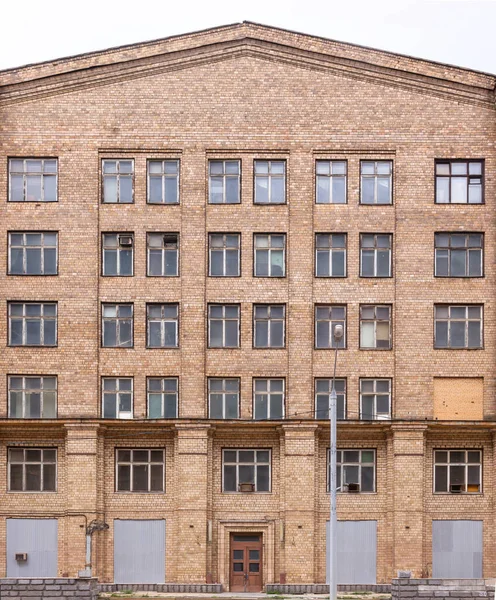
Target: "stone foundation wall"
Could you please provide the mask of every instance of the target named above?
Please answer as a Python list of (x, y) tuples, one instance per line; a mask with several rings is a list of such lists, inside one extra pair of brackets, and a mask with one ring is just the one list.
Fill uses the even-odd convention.
[(399, 578), (392, 580), (391, 590), (392, 600), (423, 600), (431, 598), (438, 600), (444, 598), (452, 600), (467, 600), (470, 598), (487, 598), (490, 600), (494, 600), (494, 585), (489, 586), (484, 579), (421, 579)]
[(49, 600), (60, 600), (67, 597), (74, 598), (83, 598), (89, 600), (98, 600), (98, 584), (96, 579), (46, 578), (28, 578), (24, 579), (18, 578), (6, 578), (0, 580), (0, 598), (14, 597), (18, 600), (34, 600), (38, 599)]
[(221, 593), (223, 589), (221, 584), (179, 584), (175, 583), (155, 584), (126, 584), (104, 583), (99, 585), (99, 592), (113, 593), (112, 592), (132, 590), (133, 591), (151, 591), (165, 593), (201, 593), (216, 594)]

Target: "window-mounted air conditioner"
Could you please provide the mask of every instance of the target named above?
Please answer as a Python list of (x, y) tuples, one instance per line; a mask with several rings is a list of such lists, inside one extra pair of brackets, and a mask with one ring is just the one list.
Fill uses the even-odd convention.
[(360, 491), (360, 484), (356, 483), (348, 483), (343, 486), (343, 492), (352, 493), (359, 493)]
[(15, 556), (15, 560), (18, 562), (26, 562), (28, 557), (27, 553), (16, 553)]
[(122, 247), (131, 247), (133, 244), (133, 237), (131, 236), (119, 236), (119, 245)]
[(450, 487), (450, 493), (461, 493), (465, 491), (465, 485), (463, 484), (451, 484)]
[(254, 492), (255, 488), (255, 487), (254, 483), (240, 483), (238, 487), (239, 491), (242, 492)]

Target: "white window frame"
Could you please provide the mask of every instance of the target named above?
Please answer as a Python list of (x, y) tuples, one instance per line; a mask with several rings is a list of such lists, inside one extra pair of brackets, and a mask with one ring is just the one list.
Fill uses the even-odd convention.
[[(106, 158), (102, 160), (102, 190), (101, 192), (103, 204), (134, 204), (135, 198), (134, 199), (135, 191), (135, 164), (133, 158), (124, 158), (116, 159)], [(105, 199), (105, 177), (116, 177), (116, 202)], [(121, 177), (126, 179), (131, 178), (131, 202), (121, 202), (121, 185), (120, 183)], [(127, 172), (125, 171), (121, 173), (121, 162), (131, 162), (131, 171)], [(116, 172), (105, 172), (106, 163), (116, 163)]]
[[(321, 204), (325, 205), (330, 204), (347, 204), (347, 160), (339, 160), (335, 159), (331, 160), (325, 159), (317, 159), (315, 169), (315, 200), (316, 204)], [(333, 179), (344, 179), (344, 202), (335, 202), (333, 198)], [(319, 179), (329, 179), (329, 190), (328, 199), (319, 202)], [(333, 170), (337, 167), (337, 164), (344, 164), (344, 173)], [(328, 165), (328, 173), (324, 172), (324, 165)]]
[[(367, 206), (388, 206), (393, 204), (393, 160), (372, 160), (364, 159), (360, 161), (360, 204)], [(389, 202), (385, 203), (378, 203), (378, 182), (379, 178), (385, 178), (387, 175), (389, 178)], [(370, 179), (374, 178), (374, 198), (372, 203), (367, 203), (363, 202), (363, 185), (364, 179)], [(372, 174), (363, 173), (363, 165), (366, 163), (374, 163), (374, 173)], [(389, 173), (378, 173), (378, 164), (385, 164), (389, 163)]]
[[(147, 204), (154, 205), (176, 205), (180, 204), (180, 159), (147, 159)], [(157, 179), (161, 178), (162, 193), (160, 202), (151, 201), (151, 179)], [(176, 179), (176, 201), (172, 202), (167, 201), (166, 184), (167, 179)], [(152, 173), (150, 168), (152, 163), (161, 163), (161, 173)], [(175, 164), (176, 168), (175, 172), (167, 172), (167, 168)]]
[[(241, 243), (241, 235), (238, 233), (232, 233), (229, 232), (225, 233), (209, 233), (209, 277), (239, 277), (241, 272), (241, 259), (240, 255)], [(226, 253), (230, 250), (237, 250), (237, 259), (238, 267), (236, 275), (227, 275), (227, 264)], [(223, 259), (223, 273), (220, 275), (212, 274), (212, 253), (217, 253), (222, 251)], [(223, 240), (223, 247), (218, 247), (212, 246), (212, 239), (215, 235), (217, 237), (222, 236)], [(227, 246), (227, 236), (237, 236), (237, 246)]]
[[(392, 277), (392, 257), (393, 245), (392, 234), (386, 233), (360, 233), (360, 277), (367, 278), (381, 278)], [(388, 266), (388, 275), (378, 275), (378, 252), (387, 250), (389, 255)], [(363, 255), (364, 251), (372, 251), (374, 256), (373, 275), (365, 275), (363, 272)], [(389, 237), (389, 247), (379, 247), (377, 244), (377, 237)], [(374, 237), (374, 247), (369, 247), (364, 246), (362, 241), (364, 237)]]
[[(331, 232), (333, 233), (315, 233), (315, 277), (320, 278), (347, 278), (347, 233)], [(344, 275), (337, 275), (333, 273), (333, 263), (332, 259), (334, 253), (339, 254), (343, 254), (344, 264)], [(327, 254), (329, 258), (329, 274), (318, 274), (318, 269), (319, 255)], [(333, 246), (333, 242), (334, 236), (344, 236), (344, 246)], [(328, 246), (319, 246), (317, 242), (318, 238), (324, 236), (328, 238)]]
[[(40, 394), (40, 415), (39, 419), (57, 419), (58, 403), (58, 385), (57, 376), (53, 375), (8, 375), (8, 417), (11, 419), (34, 419), (37, 417), (27, 416), (26, 413), (26, 394), (32, 392), (36, 392)], [(47, 417), (43, 415), (44, 409), (44, 400), (45, 392), (54, 393), (55, 397), (55, 415), (52, 417)], [(20, 393), (22, 394), (22, 416), (12, 416), (11, 392)], [(27, 388), (27, 380), (32, 380), (35, 379), (41, 379), (40, 388)], [(11, 388), (12, 379), (22, 379), (22, 388)], [(53, 379), (55, 383), (54, 388), (45, 388), (45, 379)]]
[[(360, 304), (359, 309), (360, 331), (360, 349), (367, 350), (392, 350), (392, 306), (385, 304)], [(378, 347), (377, 343), (377, 324), (388, 324), (389, 333), (388, 338), (388, 347)], [(367, 346), (363, 345), (362, 332), (362, 326), (366, 324), (370, 324), (373, 324), (373, 346)], [(373, 309), (374, 313), (374, 318), (365, 318), (361, 315), (364, 309)], [(377, 318), (378, 309), (388, 309), (388, 318), (386, 319)]]
[[(134, 379), (131, 377), (102, 377), (102, 419), (109, 419), (112, 417), (104, 417), (104, 401), (106, 392), (115, 394), (116, 398), (116, 415), (115, 419), (129, 420), (134, 418)], [(119, 411), (120, 394), (131, 394), (131, 411)], [(116, 380), (116, 387), (115, 391), (105, 390), (105, 380)], [(131, 381), (131, 386), (130, 390), (120, 390), (121, 380)]]
[[(222, 419), (240, 419), (240, 378), (234, 377), (209, 377), (207, 382), (208, 390), (208, 410), (209, 418)], [(232, 394), (237, 393), (237, 416), (235, 417), (226, 417), (226, 395)], [(211, 395), (222, 395), (222, 417), (211, 417)], [(235, 381), (237, 384), (237, 392), (234, 392), (226, 389), (226, 381)], [(212, 390), (211, 385), (212, 381), (222, 381), (222, 390)]]
[[(392, 378), (379, 378), (365, 377), (359, 380), (360, 411), (360, 420), (391, 420), (392, 416)], [(388, 394), (389, 402), (389, 413), (377, 413), (377, 396), (384, 396)], [(364, 416), (362, 404), (364, 395), (367, 396), (374, 396), (373, 401), (373, 414)], [(377, 391), (377, 382), (388, 382), (388, 393)], [(364, 392), (362, 389), (362, 383), (373, 381), (373, 392)]]
[[(253, 304), (253, 348), (268, 349), (272, 348), (277, 349), (282, 349), (286, 347), (286, 304)], [(257, 322), (267, 322), (267, 334), (268, 344), (264, 346), (258, 345), (256, 343), (256, 332)], [(272, 325), (275, 322), (282, 322), (282, 345), (277, 345), (273, 344), (271, 339)], [(265, 318), (257, 318), (256, 312), (260, 308), (266, 308), (268, 316)], [(272, 317), (272, 310), (275, 308), (282, 308), (283, 312), (282, 318)]]
[[(101, 314), (102, 323), (101, 330), (101, 348), (132, 348), (134, 345), (134, 303), (106, 303), (102, 303)], [(106, 321), (116, 322), (116, 345), (105, 345), (105, 330), (104, 326)], [(120, 341), (120, 327), (123, 321), (129, 321), (130, 323), (131, 333), (130, 344), (123, 345)], [(131, 316), (127, 317), (125, 316), (121, 317), (119, 314), (121, 307), (131, 307)], [(116, 317), (111, 317), (105, 316), (105, 308), (115, 307), (116, 311)]]
[[(272, 420), (271, 411), (272, 404), (271, 399), (272, 395), (282, 395), (282, 416), (277, 418), (277, 420), (285, 420), (286, 384), (285, 379), (280, 377), (257, 377), (253, 379), (253, 420), (261, 421)], [(256, 404), (256, 398), (257, 394), (262, 394), (267, 395), (267, 417), (257, 419), (255, 410)], [(256, 391), (256, 383), (262, 381), (267, 381), (266, 391)], [(276, 390), (271, 390), (273, 381), (282, 381), (282, 391)]]
[[(222, 492), (229, 494), (240, 494), (239, 488), (240, 484), (246, 482), (240, 482), (239, 475), (239, 466), (252, 465), (254, 466), (254, 493), (267, 494), (272, 493), (272, 448), (222, 448)], [(268, 490), (257, 491), (257, 468), (259, 463), (262, 466), (268, 466), (269, 480)], [(232, 466), (236, 466), (236, 491), (225, 490), (224, 471), (225, 465)], [(251, 451), (255, 452), (253, 463), (239, 462), (239, 453), (244, 451)], [(269, 452), (269, 457), (268, 462), (262, 462), (258, 463), (256, 453), (259, 452)], [(226, 452), (236, 452), (236, 462), (226, 462), (224, 458)]]
[[(267, 234), (257, 233), (254, 236), (254, 277), (263, 277), (286, 278), (286, 233), (271, 233)], [(268, 252), (268, 274), (266, 275), (257, 274), (257, 255), (259, 251)], [(283, 261), (282, 262), (282, 275), (273, 275), (272, 252), (282, 252)], [(272, 246), (272, 237), (282, 237), (283, 241), (283, 246)], [(257, 239), (263, 237), (268, 237), (267, 246), (261, 246), (257, 245)]]
[[(179, 277), (179, 233), (155, 232), (147, 232), (147, 276), (152, 277)], [(160, 275), (151, 274), (150, 263), (150, 257), (151, 251), (160, 251), (161, 255), (161, 271)], [(170, 275), (166, 274), (166, 258), (167, 254), (173, 251), (175, 252), (175, 275)], [(150, 236), (160, 236), (162, 239), (162, 243), (161, 247), (155, 246), (150, 246)], [(168, 236), (172, 239), (172, 235), (176, 237), (175, 248), (173, 248), (173, 241), (165, 241)]]
[[(212, 303), (208, 305), (208, 348), (239, 348), (240, 346), (241, 313), (241, 308), (239, 304), (224, 304)], [(211, 340), (211, 335), (212, 321), (218, 322), (222, 322), (222, 345), (212, 345)], [(237, 329), (236, 345), (227, 345), (226, 338), (226, 322), (237, 322)], [(228, 308), (237, 307), (237, 317), (226, 317), (226, 311), (227, 306)], [(222, 308), (222, 317), (212, 317), (211, 313), (213, 308)]]
[[(147, 348), (152, 349), (170, 349), (179, 347), (179, 304), (173, 302), (171, 303), (147, 303), (146, 306), (147, 332), (146, 331), (147, 339)], [(168, 306), (176, 306), (176, 318), (161, 316), (160, 318), (156, 317), (149, 317), (149, 308), (153, 306), (161, 306), (161, 313), (163, 313), (163, 307)], [(161, 324), (160, 330), (161, 336), (161, 345), (158, 346), (150, 344), (150, 322), (160, 322)], [(165, 345), (165, 322), (171, 322), (175, 323), (175, 342), (173, 346), (169, 345)]]
[[(58, 158), (9, 158), (9, 194), (8, 198), (9, 202), (33, 202), (37, 203), (44, 202), (58, 202)], [(38, 176), (41, 178), (40, 183), (41, 199), (29, 200), (27, 192), (27, 181), (29, 176)], [(23, 176), (23, 200), (12, 200), (12, 176)], [(55, 200), (45, 200), (45, 177), (55, 178)], [(28, 163), (41, 162), (41, 171), (28, 171)], [(16, 161), (23, 161), (23, 171), (13, 171), (13, 163)], [(45, 166), (47, 162), (55, 162), (55, 171), (45, 171)]]
[[(161, 377), (149, 376), (147, 379), (147, 417), (150, 419), (163, 419), (178, 418), (179, 414), (179, 377)], [(164, 381), (175, 381), (175, 417), (165, 417), (165, 395), (173, 395), (174, 392), (164, 389)], [(150, 394), (161, 394), (161, 417), (150, 417)], [(161, 383), (161, 391), (150, 390), (149, 384), (150, 380), (159, 380)]]
[[(208, 163), (209, 185), (209, 198), (208, 200), (209, 204), (219, 205), (228, 204), (237, 204), (241, 203), (241, 160), (237, 159), (210, 159)], [(222, 196), (222, 202), (212, 202), (212, 178), (218, 179), (222, 178), (223, 189)], [(227, 202), (227, 179), (236, 179), (238, 183), (238, 190), (236, 202)], [(237, 163), (237, 173), (227, 173), (227, 163)], [(215, 164), (222, 164), (222, 173), (212, 173), (212, 166)]]
[[(134, 233), (122, 233), (106, 232), (102, 234), (102, 276), (107, 277), (130, 277), (134, 276)], [(116, 263), (117, 265), (116, 274), (107, 274), (105, 271), (105, 255), (106, 251), (116, 251)], [(131, 274), (121, 274), (121, 251), (127, 251), (131, 249)], [(106, 236), (117, 236), (117, 246), (110, 246), (106, 245)], [(126, 238), (128, 237), (132, 238), (132, 246), (122, 246), (121, 238)]]
[[(287, 203), (287, 194), (286, 177), (287, 169), (286, 160), (282, 159), (254, 159), (254, 204), (267, 205), (283, 205)], [(266, 178), (268, 181), (268, 202), (260, 201), (257, 197), (257, 178)], [(283, 194), (284, 198), (282, 202), (272, 202), (272, 180), (281, 179), (283, 183)], [(272, 173), (273, 163), (283, 164), (283, 173)], [(261, 172), (257, 172), (258, 163), (267, 163), (268, 169), (267, 173)]]

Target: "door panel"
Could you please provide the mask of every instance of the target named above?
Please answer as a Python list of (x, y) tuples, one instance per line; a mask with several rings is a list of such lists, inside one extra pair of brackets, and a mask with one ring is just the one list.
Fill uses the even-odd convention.
[(261, 591), (263, 586), (262, 567), (262, 541), (261, 534), (251, 535), (231, 534), (230, 562), (230, 591), (247, 592), (257, 592)]
[(114, 522), (114, 583), (165, 583), (165, 520), (116, 520)]
[[(337, 584), (376, 584), (377, 530), (377, 521), (337, 521)], [(329, 582), (329, 521), (326, 525), (327, 540), (326, 565), (326, 581)]]
[[(56, 577), (58, 570), (58, 519), (7, 519), (7, 577)], [(27, 561), (16, 561), (16, 553), (27, 553)]]
[(483, 536), (483, 522), (466, 520), (433, 520), (432, 525), (432, 555), (433, 577), (438, 578), (482, 578)]

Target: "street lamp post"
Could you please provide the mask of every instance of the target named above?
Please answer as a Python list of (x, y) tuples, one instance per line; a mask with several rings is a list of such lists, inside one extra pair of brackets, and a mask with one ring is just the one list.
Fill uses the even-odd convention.
[(335, 325), (333, 333), (333, 337), (335, 344), (334, 366), (329, 407), (330, 431), (330, 479), (329, 483), (330, 491), (330, 514), (329, 537), (329, 586), (330, 600), (336, 600), (337, 596), (337, 512), (336, 507), (337, 497), (336, 474), (336, 449), (337, 427), (337, 397), (335, 387), (335, 383), (337, 359), (338, 347), (344, 333), (343, 325)]

